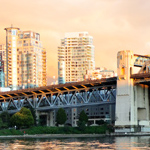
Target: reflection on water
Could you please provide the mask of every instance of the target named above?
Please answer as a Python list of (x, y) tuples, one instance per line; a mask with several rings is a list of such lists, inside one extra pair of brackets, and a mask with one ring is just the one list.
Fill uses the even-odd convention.
[(150, 149), (150, 137), (146, 136), (141, 136), (139, 137), (112, 137), (88, 138), (67, 138), (55, 139), (51, 138), (43, 139), (15, 139), (7, 140), (9, 139), (1, 140), (0, 141), (0, 150), (2, 149), (5, 150), (34, 150), (32, 149), (39, 150), (97, 150), (101, 149), (108, 150), (112, 149), (119, 150), (144, 150)]

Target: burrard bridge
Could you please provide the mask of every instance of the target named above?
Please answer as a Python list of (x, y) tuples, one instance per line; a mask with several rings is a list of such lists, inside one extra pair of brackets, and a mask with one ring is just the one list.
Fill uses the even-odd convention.
[[(0, 94), (0, 111), (6, 111), (6, 110), (10, 113), (14, 113), (18, 111), (23, 107), (31, 107), (36, 110), (37, 114), (41, 115), (45, 113), (47, 117), (47, 125), (54, 125), (55, 121), (54, 114), (56, 109), (61, 107), (62, 108), (69, 109), (67, 118), (68, 118), (73, 126), (76, 126), (76, 124), (78, 113), (77, 108), (86, 107), (86, 112), (91, 118), (94, 116), (95, 122), (97, 116), (99, 119), (107, 117), (114, 119), (116, 127), (120, 128), (124, 132), (136, 132), (137, 128), (144, 132), (150, 132), (150, 56), (138, 55), (129, 50), (118, 52), (117, 57), (117, 77), (95, 80), (90, 80), (82, 82), (70, 83), (34, 88), (20, 90), (16, 91), (2, 92)], [(140, 67), (139, 71), (135, 74), (134, 67)], [(113, 105), (114, 107), (110, 107)], [(71, 114), (71, 116), (68, 115)]]
[(115, 103), (116, 95), (115, 91), (117, 78), (115, 77), (111, 78), (98, 80), (90, 80), (82, 82), (70, 83), (40, 87), (19, 90), (6, 92), (1, 92), (0, 95), (0, 107), (1, 111), (6, 111), (7, 109), (10, 113), (12, 112), (13, 113), (19, 110), (24, 106), (28, 106), (33, 108), (39, 111), (59, 108), (76, 107), (91, 105), (99, 105)]
[[(0, 111), (7, 111), (10, 113), (14, 113), (18, 111), (23, 107), (30, 107), (35, 109), (37, 118), (43, 119), (44, 117), (46, 126), (54, 126), (55, 124), (55, 114), (58, 109), (59, 108), (63, 108), (66, 110), (67, 116), (67, 123), (71, 124), (72, 126), (76, 126), (77, 124), (78, 112), (79, 114), (78, 108), (86, 109), (88, 116), (89, 114), (90, 121), (93, 121), (94, 125), (96, 122), (96, 120), (100, 120), (101, 116), (103, 119), (107, 116), (108, 116), (107, 119), (112, 120), (110, 119), (111, 117), (107, 114), (114, 114), (114, 108), (113, 110), (110, 108), (115, 107), (116, 93), (116, 88), (117, 77), (116, 77), (111, 78), (98, 80), (90, 80), (82, 82), (70, 83), (40, 87), (36, 88), (32, 88), (19, 90), (6, 92), (1, 92), (0, 95)], [(95, 112), (98, 107), (104, 107), (110, 109), (105, 113), (108, 113), (100, 116)], [(94, 113), (94, 118), (93, 115), (93, 111)]]

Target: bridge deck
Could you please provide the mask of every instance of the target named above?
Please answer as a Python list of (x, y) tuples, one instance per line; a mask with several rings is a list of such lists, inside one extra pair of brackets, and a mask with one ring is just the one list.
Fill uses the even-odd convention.
[(116, 86), (117, 78), (118, 77), (111, 77), (113, 78), (109, 78), (94, 80), (89, 80), (81, 82), (68, 83), (64, 84), (54, 85), (47, 86), (34, 88), (23, 89), (14, 91), (2, 92), (0, 92), (0, 99), (6, 99), (11, 97), (12, 98), (17, 96), (21, 96), (37, 94), (46, 93), (48, 92), (55, 93), (66, 91), (68, 92), (70, 91), (74, 91), (76, 89), (83, 89), (90, 88), (96, 86), (101, 86), (102, 88), (107, 87)]
[(139, 73), (137, 74), (133, 74), (129, 77), (133, 79), (134, 79), (134, 84), (141, 84), (150, 85), (150, 73)]

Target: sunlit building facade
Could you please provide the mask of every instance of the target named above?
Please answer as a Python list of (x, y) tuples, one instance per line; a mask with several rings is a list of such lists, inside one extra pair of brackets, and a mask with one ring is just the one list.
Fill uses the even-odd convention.
[(0, 87), (5, 87), (5, 78), (6, 64), (6, 46), (3, 44), (1, 44), (0, 47)]
[(18, 28), (12, 27), (8, 28), (5, 28), (6, 32), (6, 86), (12, 88), (12, 90), (20, 89), (25, 88), (29, 88), (42, 86), (46, 86), (46, 52), (42, 45), (42, 42), (40, 41), (40, 37), (39, 33), (37, 33), (30, 31), (22, 31)]
[(93, 70), (88, 70), (86, 75), (85, 76), (85, 80), (93, 80), (105, 78), (108, 78), (113, 77), (118, 75), (112, 70), (110, 70), (106, 68), (97, 67)]
[(93, 70), (95, 67), (94, 44), (93, 46), (93, 37), (88, 34), (88, 32), (75, 32), (71, 33), (67, 33), (65, 34), (65, 38), (61, 40), (61, 46), (58, 47), (58, 83), (74, 82), (83, 81), (87, 70)]

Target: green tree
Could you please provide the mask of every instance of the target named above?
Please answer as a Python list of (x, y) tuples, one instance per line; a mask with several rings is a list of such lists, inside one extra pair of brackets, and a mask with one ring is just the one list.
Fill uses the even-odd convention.
[(12, 116), (10, 120), (11, 126), (18, 126), (16, 127), (21, 128), (24, 124), (24, 119), (23, 115), (19, 112), (16, 113)]
[(79, 115), (79, 119), (78, 124), (79, 130), (84, 131), (85, 130), (85, 126), (88, 121), (88, 117), (84, 111), (85, 110), (82, 110)]
[(57, 114), (56, 115), (56, 119), (57, 125), (60, 124), (61, 125), (65, 123), (67, 119), (67, 116), (64, 109), (63, 108), (59, 108)]
[(31, 107), (29, 108), (32, 114), (34, 120), (34, 124), (36, 127), (37, 123), (37, 118), (36, 113), (34, 108)]
[(6, 111), (5, 111), (0, 114), (0, 118), (2, 118), (2, 120), (5, 124), (7, 122), (8, 123), (10, 119), (10, 116), (8, 112)]
[(34, 124), (35, 126), (38, 125), (38, 122), (35, 109), (33, 107), (29, 106), (26, 106), (28, 107), (24, 107), (30, 109), (31, 112), (34, 119)]
[(20, 128), (23, 127), (29, 127), (34, 124), (34, 119), (30, 110), (24, 107), (21, 109), (21, 110), (13, 115), (10, 120), (12, 126), (16, 126)]
[(3, 128), (3, 122), (1, 117), (0, 120), (0, 129)]
[(1, 113), (0, 116), (2, 122), (1, 127), (4, 128), (8, 128), (10, 124), (10, 116), (8, 112), (6, 111), (5, 111)]
[(88, 121), (88, 117), (84, 111), (85, 110), (82, 110), (79, 115), (79, 121), (82, 122), (84, 121), (86, 124)]

